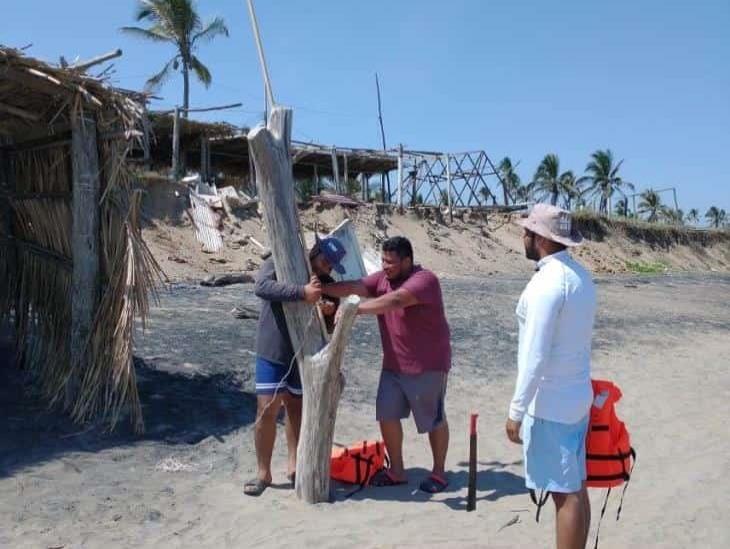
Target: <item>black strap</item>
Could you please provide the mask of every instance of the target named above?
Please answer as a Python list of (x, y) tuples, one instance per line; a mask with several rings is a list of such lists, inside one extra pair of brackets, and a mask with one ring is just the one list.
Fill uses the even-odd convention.
[[(357, 475), (356, 482), (359, 486), (345, 495), (345, 499), (346, 499), (363, 490), (369, 483), (372, 469), (373, 469), (375, 456), (370, 456), (365, 458), (358, 454), (351, 456), (357, 461)], [(363, 461), (365, 464), (365, 473), (362, 477), (360, 471), (360, 466)]]
[(586, 460), (608, 461), (615, 460), (624, 460), (632, 456), (631, 447), (628, 452), (619, 452), (615, 454), (586, 454)]
[(537, 506), (536, 517), (536, 522), (539, 523), (539, 519), (542, 507), (544, 506), (548, 499), (550, 495), (549, 491), (542, 490), (539, 499), (536, 495), (535, 491), (532, 489), (529, 490), (530, 497), (533, 503)]
[(609, 425), (591, 425), (591, 431), (609, 431)]
[(632, 464), (628, 474), (629, 479), (626, 482), (623, 489), (620, 501), (619, 507), (618, 507), (616, 520), (619, 520), (623, 505), (625, 495), (628, 488), (629, 483), (630, 479), (633, 474), (633, 470), (635, 466), (636, 462), (636, 454), (635, 450), (631, 446), (630, 451), (632, 458)]
[(599, 520), (597, 525), (594, 549), (598, 549), (599, 535), (600, 531), (601, 523), (605, 514), (609, 497), (611, 492), (611, 488), (608, 488), (602, 509), (600, 515)]

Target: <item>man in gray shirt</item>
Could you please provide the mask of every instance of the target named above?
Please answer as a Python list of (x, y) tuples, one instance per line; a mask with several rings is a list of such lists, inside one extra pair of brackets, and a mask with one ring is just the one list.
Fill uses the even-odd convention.
[(345, 255), (345, 249), (339, 241), (333, 238), (327, 238), (317, 241), (309, 256), (314, 275), (309, 284), (303, 286), (277, 281), (273, 259), (269, 258), (262, 264), (255, 282), (255, 294), (262, 302), (257, 331), (256, 354), (256, 371), (257, 415), (255, 430), (255, 444), (258, 466), (258, 475), (244, 484), (244, 494), (259, 496), (272, 482), (271, 461), (276, 434), (276, 420), (282, 405), (286, 410), (286, 434), (288, 450), (288, 477), (293, 486), (296, 467), (296, 451), (300, 428), (302, 407), (302, 388), (295, 356), (285, 319), (282, 302), (305, 301), (311, 304), (319, 303), (327, 325), (332, 327), (337, 305), (336, 301), (322, 301), (321, 284), (334, 282), (330, 276), (332, 268), (343, 274), (344, 270), (340, 263)]

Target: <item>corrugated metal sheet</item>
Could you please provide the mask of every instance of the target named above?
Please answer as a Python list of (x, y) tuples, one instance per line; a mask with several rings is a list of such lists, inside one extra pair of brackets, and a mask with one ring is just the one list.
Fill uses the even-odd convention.
[(332, 275), (336, 280), (357, 280), (366, 276), (368, 273), (365, 266), (354, 226), (350, 220), (346, 219), (327, 236), (336, 237), (343, 245), (347, 253), (341, 264), (346, 269), (346, 274), (340, 275), (333, 270)]
[(223, 247), (223, 242), (221, 234), (219, 230), (220, 222), (220, 214), (213, 210), (206, 200), (196, 193), (191, 191), (190, 196), (192, 215), (196, 231), (196, 238), (203, 246), (204, 251), (213, 252), (219, 252)]

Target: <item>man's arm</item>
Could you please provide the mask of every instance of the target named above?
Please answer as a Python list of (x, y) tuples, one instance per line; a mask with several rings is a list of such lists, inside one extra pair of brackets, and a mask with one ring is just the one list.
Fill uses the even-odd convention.
[(563, 305), (564, 299), (562, 291), (558, 288), (551, 289), (535, 298), (528, 304), (523, 336), (526, 347), (523, 360), (519, 367), (515, 391), (509, 408), (509, 418), (514, 422), (521, 422), (528, 407), (537, 392), (539, 381), (543, 373), (544, 367), (549, 359), (558, 315)]
[(379, 315), (391, 311), (405, 308), (419, 304), (418, 299), (408, 290), (402, 288), (395, 291), (361, 303), (358, 307), (358, 315)]
[(255, 281), (254, 292), (256, 296), (267, 301), (274, 302), (288, 302), (304, 300), (310, 303), (316, 302), (322, 293), (311, 283), (305, 286), (281, 282), (276, 280), (273, 261), (267, 261), (261, 268)]
[(356, 295), (362, 297), (371, 297), (364, 283), (360, 280), (356, 280), (354, 281), (345, 281), (323, 285), (322, 289), (322, 293), (328, 296), (341, 298), (351, 295)]

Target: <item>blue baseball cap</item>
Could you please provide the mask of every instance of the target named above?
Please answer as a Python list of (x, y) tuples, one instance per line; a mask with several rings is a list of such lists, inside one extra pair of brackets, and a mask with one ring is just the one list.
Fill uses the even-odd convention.
[(341, 263), (342, 260), (347, 254), (346, 250), (342, 244), (338, 239), (329, 236), (328, 238), (318, 239), (312, 251), (315, 253), (309, 256), (315, 258), (317, 253), (322, 253), (334, 270), (340, 274), (345, 274), (346, 270)]

